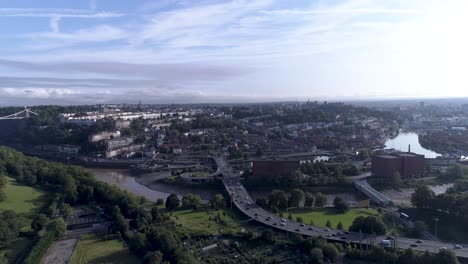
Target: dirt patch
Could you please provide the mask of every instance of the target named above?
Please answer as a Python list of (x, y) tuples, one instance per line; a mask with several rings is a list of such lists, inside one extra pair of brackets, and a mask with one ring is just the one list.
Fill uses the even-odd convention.
[(47, 264), (51, 263), (58, 264), (66, 264), (71, 257), (78, 241), (78, 240), (79, 239), (76, 238), (72, 239), (68, 239), (56, 241), (51, 245), (45, 255), (41, 260), (41, 264)]

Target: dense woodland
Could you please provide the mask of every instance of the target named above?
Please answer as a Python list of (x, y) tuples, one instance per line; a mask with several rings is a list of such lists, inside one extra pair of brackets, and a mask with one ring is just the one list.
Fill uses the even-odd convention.
[[(9, 176), (24, 184), (35, 186), (48, 190), (55, 198), (49, 205), (48, 210), (43, 211), (49, 216), (62, 206), (61, 201), (69, 205), (88, 204), (93, 201), (105, 208), (105, 214), (114, 223), (112, 227), (129, 245), (133, 252), (147, 259), (151, 259), (153, 255), (162, 256), (164, 260), (173, 263), (198, 263), (188, 251), (183, 250), (181, 242), (183, 234), (179, 233), (175, 225), (155, 205), (149, 208), (145, 207), (146, 203), (145, 199), (136, 197), (115, 187), (98, 181), (88, 172), (80, 167), (70, 166), (49, 162), (39, 159), (25, 156), (9, 148), (0, 147), (0, 174)], [(6, 224), (10, 229), (14, 223), (0, 221), (2, 226)], [(8, 235), (7, 239), (12, 239), (16, 236), (16, 232)], [(130, 226), (138, 232), (129, 231)], [(45, 247), (38, 243), (37, 247)], [(35, 253), (34, 248), (30, 253)]]

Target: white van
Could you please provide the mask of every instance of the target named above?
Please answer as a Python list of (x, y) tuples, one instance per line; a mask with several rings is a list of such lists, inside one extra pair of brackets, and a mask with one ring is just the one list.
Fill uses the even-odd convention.
[(391, 241), (389, 240), (381, 240), (379, 244), (380, 245), (384, 247), (390, 247), (391, 245)]

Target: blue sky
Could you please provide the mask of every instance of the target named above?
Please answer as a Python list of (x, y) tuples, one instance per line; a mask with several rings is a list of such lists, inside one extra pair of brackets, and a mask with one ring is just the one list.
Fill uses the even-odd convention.
[(142, 101), (146, 103), (249, 102), (291, 100), (342, 100), (413, 97), (468, 97), (468, 74), (464, 73), (468, 66), (468, 37), (466, 33), (468, 1), (460, 0), (435, 1), (427, 0), (300, 0), (247, 0), (225, 1), (204, 0), (196, 1), (182, 0), (134, 1), (96, 0), (92, 1), (32, 0), (0, 1), (0, 105), (57, 103), (68, 104)]

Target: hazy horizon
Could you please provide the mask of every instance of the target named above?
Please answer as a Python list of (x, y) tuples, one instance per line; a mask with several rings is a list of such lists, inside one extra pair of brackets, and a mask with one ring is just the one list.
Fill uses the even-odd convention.
[(443, 1), (375, 1), (370, 0), (312, 1), (297, 0), (289, 1), (267, 0), (237, 1), (174, 1), (168, 0), (119, 2), (106, 0), (65, 2), (56, 0), (35, 2), (21, 0), (0, 3), (0, 19), (6, 27), (1, 27), (0, 62), (0, 105), (136, 103), (140, 100), (149, 104), (192, 103), (247, 103), (289, 101), (337, 101), (452, 98), (468, 98), (468, 77), (463, 71), (468, 65), (468, 38), (462, 33), (468, 20), (464, 13), (468, 6), (468, 2), (461, 0)]

